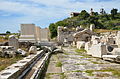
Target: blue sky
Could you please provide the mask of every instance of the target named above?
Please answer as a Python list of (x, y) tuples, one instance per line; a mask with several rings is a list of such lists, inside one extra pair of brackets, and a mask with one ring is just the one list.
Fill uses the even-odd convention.
[(86, 10), (89, 12), (90, 12), (90, 8), (93, 8), (94, 10), (99, 12), (100, 10), (100, 8), (104, 7), (105, 10), (109, 13), (112, 8), (115, 8), (120, 9), (120, 0), (0, 0), (0, 33), (3, 33), (7, 31), (7, 30), (13, 32), (18, 32), (19, 29), (20, 31), (20, 24), (23, 23), (33, 23), (37, 26), (39, 26), (43, 28), (46, 27), (48, 27), (50, 23), (53, 23), (66, 18), (69, 17), (71, 11), (72, 12), (80, 12), (80, 11), (85, 9)]

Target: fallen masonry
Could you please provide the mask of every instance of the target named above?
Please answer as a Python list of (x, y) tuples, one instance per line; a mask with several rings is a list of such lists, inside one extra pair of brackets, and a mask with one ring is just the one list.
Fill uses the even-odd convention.
[[(4, 70), (0, 72), (0, 79), (20, 79), (24, 78), (29, 71), (36, 63), (41, 57), (45, 56), (45, 58), (46, 58), (46, 55), (48, 58), (49, 54), (45, 54), (45, 53), (42, 49), (40, 52), (39, 50), (36, 54), (32, 54), (27, 57), (26, 57), (23, 59), (14, 64), (12, 64), (12, 65), (8, 67)], [(40, 65), (41, 65), (40, 67), (43, 68), (41, 67), (42, 66), (43, 66), (44, 63), (42, 63), (47, 61), (45, 60), (47, 59), (42, 59), (44, 60), (42, 61), (41, 61)], [(35, 78), (31, 78), (34, 77), (34, 75), (32, 76), (31, 74), (32, 77), (30, 78), (34, 79)]]
[[(69, 28), (61, 26), (58, 26), (58, 35), (57, 37), (58, 45), (67, 46), (73, 46), (79, 48), (77, 49), (82, 49), (86, 50), (86, 51), (88, 55), (92, 55), (94, 57), (98, 57), (102, 58), (104, 56), (102, 55), (107, 55), (106, 58), (108, 58), (108, 59), (112, 57), (109, 55), (113, 55), (112, 56), (115, 57), (114, 55), (118, 55), (115, 59), (118, 60), (120, 56), (119, 57), (120, 51), (119, 49), (120, 45), (119, 43), (120, 39), (120, 31), (116, 31), (110, 32), (100, 33), (98, 34), (95, 32), (94, 31), (95, 26), (92, 23), (89, 28), (84, 28), (80, 26), (77, 27), (73, 29), (74, 28)], [(113, 59), (115, 58), (112, 58)]]

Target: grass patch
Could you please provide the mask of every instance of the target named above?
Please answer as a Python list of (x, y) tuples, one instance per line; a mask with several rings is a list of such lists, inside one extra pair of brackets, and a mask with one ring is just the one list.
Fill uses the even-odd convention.
[(74, 72), (83, 72), (80, 70), (74, 70), (76, 71), (71, 71)]
[(93, 64), (105, 64), (101, 62), (91, 61)]
[(120, 69), (115, 69), (109, 68), (105, 70), (99, 70), (104, 72), (108, 71), (106, 72), (112, 72), (114, 76), (115, 75), (119, 77), (120, 77)]
[(45, 79), (50, 79), (51, 77), (49, 76), (53, 75), (58, 74), (60, 73), (47, 73), (45, 77)]
[(61, 77), (60, 75), (60, 79), (65, 79), (67, 77), (63, 74), (65, 73), (60, 73)]
[(93, 57), (84, 53), (78, 53), (74, 54), (76, 55), (84, 56), (79, 58), (93, 58)]
[(101, 64), (95, 61), (92, 61), (93, 64)]
[(16, 61), (20, 60), (24, 57), (20, 56), (17, 56), (13, 58), (1, 58), (0, 56), (0, 71), (5, 69), (7, 67), (14, 63), (16, 63)]
[(86, 54), (86, 50), (82, 49), (77, 49), (74, 51), (78, 53), (74, 55), (80, 55), (84, 57), (82, 58), (94, 58), (91, 56)]
[(71, 55), (68, 53), (63, 53), (63, 54), (67, 55)]
[(56, 63), (56, 67), (62, 67), (62, 65), (61, 61), (59, 61)]
[(51, 78), (49, 73), (47, 73), (45, 77), (47, 78), (45, 79), (50, 79)]
[(100, 63), (93, 61), (91, 62), (94, 64), (100, 64)]
[[(115, 70), (117, 69), (108, 68), (107, 69), (101, 70), (86, 70), (85, 72), (89, 74), (87, 75), (93, 76), (94, 75), (93, 72), (112, 72), (113, 75), (116, 76), (120, 77), (120, 69)], [(108, 76), (108, 74), (104, 75), (106, 74), (102, 74), (101, 76)]]
[(84, 72), (88, 73), (89, 76), (94, 76), (93, 72), (96, 70), (87, 70)]
[(79, 53), (83, 53), (87, 51), (84, 49), (76, 49), (75, 52)]
[(87, 65), (87, 63), (76, 63), (78, 64), (73, 64), (76, 65)]

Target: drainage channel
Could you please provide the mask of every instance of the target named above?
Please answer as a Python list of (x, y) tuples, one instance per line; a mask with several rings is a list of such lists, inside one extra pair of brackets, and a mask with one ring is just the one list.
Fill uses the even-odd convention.
[(40, 74), (41, 72), (42, 74), (42, 70), (45, 66), (45, 64), (48, 59), (51, 52), (47, 52), (49, 53), (46, 53), (42, 55), (38, 58), (37, 59), (32, 65), (31, 63), (31, 66), (23, 72), (24, 73), (20, 75), (18, 79), (38, 79), (38, 78)]
[(38, 65), (36, 64), (39, 64), (44, 57), (45, 55), (44, 54), (46, 53), (43, 53), (34, 61), (33, 62), (30, 66), (26, 68), (18, 78), (19, 79), (30, 79), (32, 75), (35, 71), (34, 67)]
[(37, 61), (32, 68), (28, 71), (26, 75), (25, 76), (24, 75), (22, 79), (30, 79), (36, 70), (37, 67), (38, 69), (39, 65), (45, 56), (44, 54), (42, 57), (41, 55), (41, 58), (37, 60)]
[(8, 67), (4, 70), (0, 72), (0, 79), (25, 79), (26, 76), (29, 75), (29, 74), (34, 66), (39, 63), (38, 62), (40, 63), (40, 60), (42, 60), (42, 57), (43, 59), (46, 54), (47, 53), (42, 50), (40, 51), (36, 54), (29, 55), (29, 56), (24, 58), (16, 63), (11, 65), (11, 66)]
[(47, 49), (48, 50), (49, 50), (49, 51), (46, 52), (42, 50), (38, 52), (36, 53), (38, 54), (34, 54), (30, 55), (29, 56), (24, 58), (16, 63), (11, 65), (11, 66), (8, 67), (4, 70), (0, 72), (0, 79), (38, 79), (42, 73), (46, 65), (47, 61), (48, 61), (50, 56), (52, 52), (51, 49), (50, 51), (49, 49), (51, 48)]
[(36, 65), (38, 66), (34, 68), (37, 69), (35, 71), (31, 77), (30, 79), (41, 79), (41, 76), (43, 72), (44, 74), (44, 70), (46, 66), (46, 64), (48, 61), (50, 57), (50, 54), (53, 52), (50, 52), (46, 53), (45, 57), (44, 57), (39, 64), (39, 61)]

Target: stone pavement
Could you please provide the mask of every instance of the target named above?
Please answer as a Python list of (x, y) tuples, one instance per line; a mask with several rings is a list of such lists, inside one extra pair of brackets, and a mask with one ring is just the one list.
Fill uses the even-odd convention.
[[(120, 79), (120, 64), (110, 62), (102, 60), (102, 59), (89, 56), (88, 55), (83, 53), (79, 53), (75, 52), (75, 48), (64, 47), (65, 52), (61, 54), (60, 53), (52, 56), (48, 69), (47, 74), (45, 79)], [(57, 61), (59, 60), (62, 64), (62, 66), (61, 67), (57, 67), (55, 66)]]
[(55, 55), (52, 55), (50, 59), (50, 61), (46, 74), (45, 79), (61, 79), (62, 73), (61, 66), (58, 67), (57, 64), (59, 61), (58, 57), (55, 53)]

